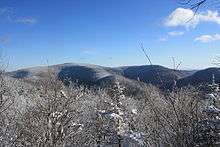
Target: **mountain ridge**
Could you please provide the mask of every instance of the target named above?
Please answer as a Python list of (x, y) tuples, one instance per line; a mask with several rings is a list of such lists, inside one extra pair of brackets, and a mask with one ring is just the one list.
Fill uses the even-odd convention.
[(28, 68), (21, 69), (11, 72), (7, 72), (7, 76), (8, 75), (14, 78), (22, 79), (33, 80), (43, 79), (50, 75), (47, 73), (53, 74), (61, 80), (65, 82), (65, 81), (69, 80), (73, 82), (78, 82), (79, 84), (92, 85), (100, 85), (104, 83), (112, 82), (116, 79), (123, 79), (129, 81), (129, 80), (136, 81), (140, 81), (149, 84), (164, 86), (168, 88), (176, 81), (178, 87), (181, 87), (189, 85), (194, 85), (194, 86), (198, 84), (211, 82), (212, 74), (216, 75), (216, 81), (220, 83), (220, 68), (215, 67), (199, 70), (175, 70), (159, 65), (143, 65), (112, 67), (107, 67), (98, 65), (81, 63), (65, 63), (61, 64), (46, 66), (39, 66)]

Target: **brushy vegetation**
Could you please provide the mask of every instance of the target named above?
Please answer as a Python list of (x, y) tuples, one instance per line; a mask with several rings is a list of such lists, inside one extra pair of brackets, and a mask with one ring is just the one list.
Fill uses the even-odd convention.
[[(144, 91), (137, 96), (138, 98), (126, 96), (124, 93), (125, 89), (120, 83), (116, 82), (114, 86), (110, 88), (93, 90), (71, 84), (67, 88), (62, 82), (51, 76), (47, 79), (33, 83), (30, 83), (10, 78), (1, 73), (0, 80), (0, 142), (1, 146), (37, 146), (41, 147), (80, 146), (140, 146), (159, 147), (157, 146), (178, 147), (207, 146), (216, 146), (219, 142), (219, 112), (215, 103), (205, 103), (203, 96), (196, 88), (184, 88), (170, 92), (163, 92), (151, 85), (142, 85)], [(214, 91), (209, 94), (212, 98), (213, 102), (218, 98), (218, 92)]]

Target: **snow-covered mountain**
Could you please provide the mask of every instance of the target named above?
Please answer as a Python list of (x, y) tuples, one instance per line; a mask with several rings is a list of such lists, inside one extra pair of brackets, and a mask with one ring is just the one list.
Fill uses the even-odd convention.
[(169, 87), (175, 81), (191, 76), (195, 71), (179, 70), (175, 70), (167, 68), (162, 66), (156, 65), (129, 66), (115, 67), (106, 67), (97, 65), (89, 64), (64, 63), (64, 64), (55, 65), (47, 66), (42, 66), (23, 69), (18, 70), (6, 73), (11, 77), (16, 78), (30, 80), (44, 79), (45, 78), (52, 74), (56, 76), (61, 80), (65, 82), (71, 81), (76, 82), (80, 84), (91, 85), (100, 85), (104, 83), (110, 84), (117, 79), (117, 80), (132, 84), (132, 83), (139, 82), (150, 83), (154, 85), (162, 85), (165, 87)]

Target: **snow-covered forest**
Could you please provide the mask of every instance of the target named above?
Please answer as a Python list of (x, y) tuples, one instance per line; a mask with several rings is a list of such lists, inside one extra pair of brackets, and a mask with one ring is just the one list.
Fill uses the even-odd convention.
[(88, 89), (84, 87), (78, 86), (72, 83), (68, 86), (64, 86), (63, 83), (52, 76), (43, 80), (29, 83), (25, 81), (12, 79), (6, 76), (2, 73), (0, 80), (0, 142), (1, 146), (45, 146), (50, 147), (73, 146), (95, 146), (99, 147), (103, 146), (116, 146), (120, 147), (139, 146), (156, 147), (160, 146), (177, 147), (208, 146), (219, 146), (219, 120), (219, 114), (220, 110), (216, 108), (219, 104), (218, 86), (213, 79), (213, 84), (207, 85), (207, 92), (200, 92), (199, 89), (190, 87), (172, 91), (162, 91), (151, 85), (143, 84), (144, 92), (137, 97), (124, 95), (124, 86), (116, 81), (114, 86), (104, 89)]

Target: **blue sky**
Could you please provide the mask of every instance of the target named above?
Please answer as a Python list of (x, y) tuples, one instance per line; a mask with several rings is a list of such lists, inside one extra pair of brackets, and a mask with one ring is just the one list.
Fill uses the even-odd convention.
[(168, 67), (172, 67), (172, 61), (171, 57), (175, 57), (176, 62), (182, 61), (181, 69), (189, 69), (202, 68), (212, 66), (212, 61), (214, 57), (220, 55), (220, 14), (213, 8), (201, 8), (194, 20), (188, 21), (184, 21), (194, 13), (180, 4), (175, 0), (156, 0), (154, 1), (144, 0), (50, 0), (0, 0), (0, 45), (4, 58), (9, 61), (9, 70), (39, 65), (56, 64), (71, 62), (89, 63), (107, 66), (136, 65), (142, 65), (148, 63), (140, 49), (140, 41), (144, 44), (153, 63), (163, 65)]

